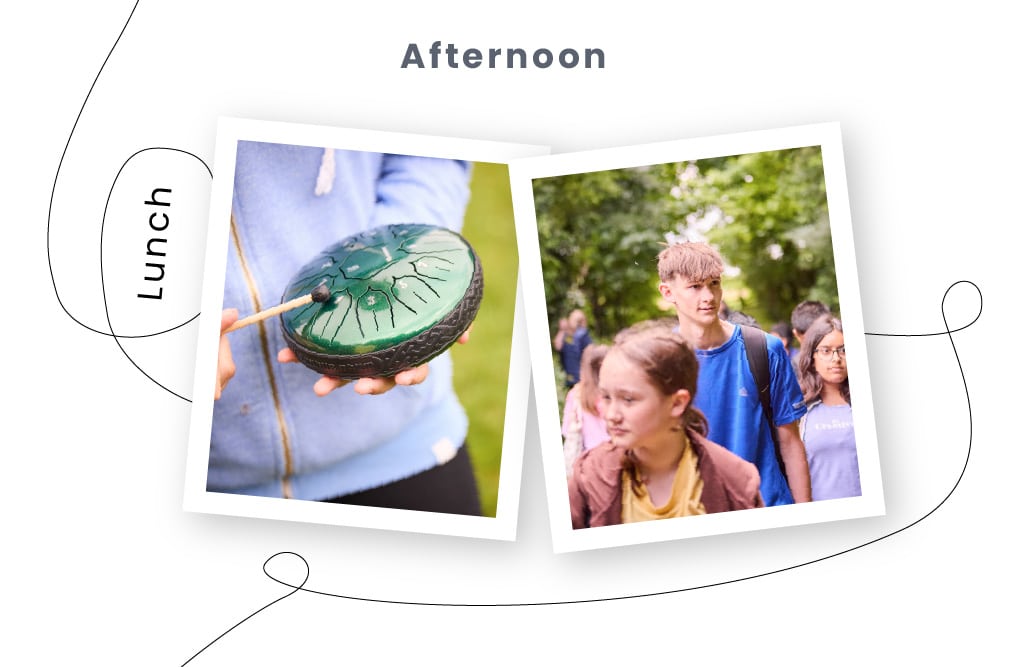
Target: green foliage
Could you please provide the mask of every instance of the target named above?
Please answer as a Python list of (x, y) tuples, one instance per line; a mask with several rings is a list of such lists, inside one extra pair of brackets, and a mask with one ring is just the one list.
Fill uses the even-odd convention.
[(806, 147), (693, 161), (537, 179), (533, 184), (549, 321), (553, 325), (573, 307), (586, 309), (594, 337), (607, 337), (635, 321), (658, 316), (656, 258), (666, 240), (677, 235), (717, 245), (728, 265), (741, 269), (738, 277), (726, 276), (729, 304), (757, 318), (765, 327), (777, 320), (787, 320), (795, 304), (805, 299), (819, 299), (837, 312), (837, 290), (820, 147)]
[(585, 309), (594, 334), (612, 334), (628, 323), (651, 316), (656, 308), (649, 300), (657, 295), (655, 262), (663, 239), (662, 232), (666, 223), (668, 203), (660, 183), (648, 167), (587, 173), (535, 180), (533, 185), (549, 318), (553, 324), (575, 307)]
[(518, 269), (518, 254), (507, 167), (499, 164), (475, 163), (470, 198), (462, 233), (474, 248), (481, 260), (485, 279), (484, 293), (480, 309), (474, 323), (470, 342), (465, 345), (454, 345), (451, 349), (454, 366), (453, 380), (456, 392), (468, 415), (469, 425), (467, 440), (477, 482), (483, 515), (491, 517), (496, 514), (512, 335), (526, 335), (512, 330), (514, 316)]
[(821, 300), (837, 312), (837, 289), (820, 147), (803, 147), (661, 166), (667, 180), (677, 184), (674, 211), (677, 229), (682, 233), (701, 232), (711, 244), (717, 246), (727, 263), (741, 269), (742, 279), (751, 294), (752, 302), (741, 306), (766, 322), (787, 320), (796, 303), (809, 298)]

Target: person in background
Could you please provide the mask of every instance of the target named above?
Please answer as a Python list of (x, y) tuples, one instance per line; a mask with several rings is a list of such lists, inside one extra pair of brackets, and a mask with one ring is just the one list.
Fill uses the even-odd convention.
[(792, 328), (792, 332), (799, 344), (802, 345), (805, 333), (810, 326), (818, 319), (826, 315), (831, 315), (830, 309), (823, 302), (812, 300), (805, 300), (796, 305), (791, 314), (790, 323)]
[(790, 359), (794, 361), (799, 351), (798, 348), (792, 347), (792, 341), (793, 337), (792, 330), (789, 324), (780, 320), (772, 326), (769, 332), (780, 339), (790, 356)]
[(580, 381), (580, 371), (582, 355), (586, 347), (592, 343), (588, 329), (586, 316), (582, 310), (576, 309), (559, 322), (559, 329), (554, 339), (554, 348), (559, 353), (562, 368), (565, 374), (565, 387), (570, 388)]
[(553, 346), (556, 352), (560, 352), (566, 339), (571, 336), (572, 331), (567, 315), (558, 321), (558, 327), (553, 340)]
[(574, 459), (585, 450), (592, 449), (608, 439), (605, 422), (598, 412), (598, 380), (600, 366), (608, 348), (603, 345), (590, 344), (583, 352), (580, 373), (580, 381), (568, 391), (565, 401), (562, 424), (566, 469), (569, 476)]
[(698, 377), (698, 361), (685, 339), (664, 325), (641, 327), (617, 337), (603, 359), (599, 377), (601, 408), (610, 436), (607, 442), (582, 454), (576, 461), (568, 483), (572, 526), (577, 529), (762, 507), (757, 467), (707, 439), (708, 421), (692, 403)]
[(800, 431), (806, 447), (811, 479), (812, 500), (821, 500), (862, 495), (852, 414), (842, 322), (828, 315), (816, 321), (808, 328), (799, 357), (800, 381), (809, 410), (800, 422)]

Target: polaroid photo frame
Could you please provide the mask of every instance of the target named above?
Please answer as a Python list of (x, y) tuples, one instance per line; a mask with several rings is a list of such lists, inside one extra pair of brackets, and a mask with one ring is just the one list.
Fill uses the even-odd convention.
[[(518, 160), (511, 165), (514, 205), (521, 252), (520, 262), (530, 340), (530, 354), (554, 551), (566, 552), (883, 515), (884, 508), (859, 291), (839, 125), (828, 123), (806, 126), (564, 154)], [(579, 529), (572, 529), (563, 456), (560, 406), (565, 399), (556, 377), (557, 364), (552, 341), (560, 314), (548, 315), (542, 248), (534, 191), (538, 183), (558, 177), (614, 170), (640, 170), (655, 166), (774, 151), (784, 151), (819, 146), (828, 208), (840, 314), (848, 335), (845, 339), (862, 496), (629, 524)], [(655, 256), (668, 237), (655, 235)], [(653, 257), (653, 289), (659, 284)], [(677, 233), (672, 222), (668, 232)], [(657, 309), (653, 317), (665, 315)]]
[[(507, 356), (507, 372), (487, 381), (501, 383), (499, 395), (504, 403), (504, 419), (500, 427), (502, 444), (495, 516), (471, 516), (290, 499), (207, 490), (220, 326), (229, 240), (238, 142), (247, 141), (470, 161), (478, 168), (480, 162), (502, 167), (515, 158), (547, 154), (548, 149), (536, 146), (229, 118), (221, 118), (218, 124), (206, 252), (201, 324), (198, 336), (192, 411), (183, 507), (188, 511), (258, 518), (506, 540), (515, 540), (519, 487), (529, 382), (529, 364), (516, 265), (511, 275), (484, 274), (486, 308), (488, 289), (508, 290), (508, 298), (515, 294), (515, 309), (498, 316), (513, 327), (510, 343), (499, 342), (498, 357)], [(480, 311), (468, 346), (480, 347)], [(498, 197), (509, 203), (508, 178), (504, 178)], [(503, 281), (516, 281), (515, 286), (499, 284)], [(336, 391), (354, 391), (350, 385)]]

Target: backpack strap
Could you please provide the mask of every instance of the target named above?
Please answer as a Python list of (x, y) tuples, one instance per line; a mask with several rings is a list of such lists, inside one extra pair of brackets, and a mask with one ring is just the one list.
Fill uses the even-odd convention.
[(757, 386), (762, 410), (769, 428), (774, 446), (776, 458), (780, 469), (785, 477), (785, 467), (781, 455), (778, 434), (772, 417), (770, 387), (770, 376), (766, 335), (760, 328), (744, 325), (739, 325), (743, 339), (751, 372)]

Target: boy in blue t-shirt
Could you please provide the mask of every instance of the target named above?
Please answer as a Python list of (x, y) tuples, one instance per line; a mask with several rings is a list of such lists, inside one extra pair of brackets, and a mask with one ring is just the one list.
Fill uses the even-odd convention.
[(785, 349), (780, 339), (767, 334), (772, 415), (779, 441), (780, 465), (771, 432), (760, 403), (757, 386), (750, 369), (740, 327), (720, 319), (723, 261), (716, 250), (704, 243), (677, 243), (669, 246), (659, 255), (660, 294), (677, 309), (679, 332), (694, 348), (699, 362), (698, 389), (693, 403), (706, 415), (710, 426), (708, 438), (758, 466), (761, 477), (761, 495), (767, 506), (811, 501), (809, 472), (805, 449), (799, 434), (798, 421), (806, 411), (801, 391)]

